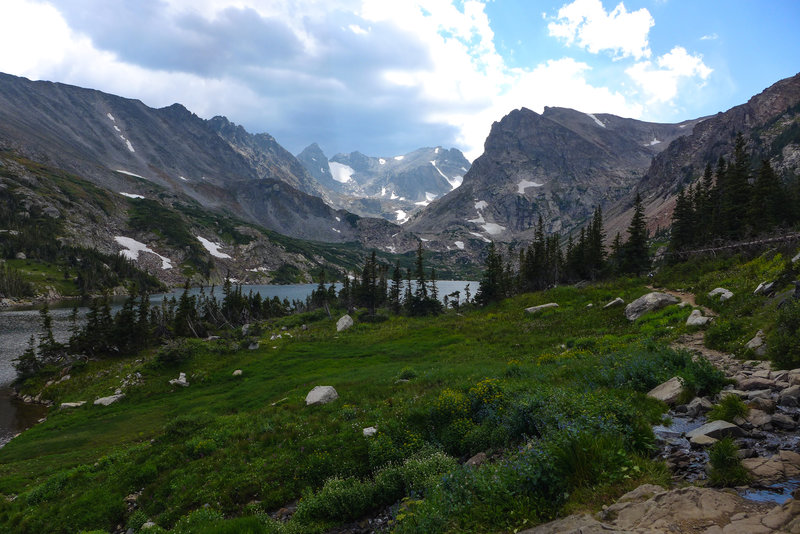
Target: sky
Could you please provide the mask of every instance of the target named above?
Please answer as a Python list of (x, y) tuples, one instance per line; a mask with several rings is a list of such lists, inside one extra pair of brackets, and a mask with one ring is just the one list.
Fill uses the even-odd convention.
[(796, 0), (646, 0), (621, 2), (595, 0), (3, 0), (0, 21), (0, 72), (87, 87), (142, 101), (153, 108), (179, 103), (203, 118), (223, 115), (254, 133), (267, 132), (294, 154), (316, 141), (328, 156), (357, 150), (371, 156), (394, 156), (425, 146), (459, 147), (471, 161), (480, 155), (493, 122), (521, 106), (541, 113), (546, 105), (568, 107), (588, 113), (607, 113), (654, 122), (678, 122), (724, 111), (747, 100), (775, 82), (800, 72), (800, 3)]

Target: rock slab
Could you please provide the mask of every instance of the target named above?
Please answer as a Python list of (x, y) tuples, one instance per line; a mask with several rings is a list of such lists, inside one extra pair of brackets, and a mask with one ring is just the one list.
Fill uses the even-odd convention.
[(709, 322), (714, 318), (708, 317), (702, 315), (702, 312), (698, 309), (694, 309), (691, 313), (686, 322), (686, 326), (703, 326)]
[(651, 292), (635, 300), (626, 306), (625, 311), (626, 318), (630, 321), (634, 321), (649, 312), (658, 310), (665, 307), (679, 302), (678, 298), (668, 294), (659, 292)]
[(525, 312), (529, 314), (535, 315), (547, 309), (552, 308), (557, 308), (559, 305), (556, 303), (550, 302), (552, 303), (548, 303), (536, 306), (530, 307), (525, 309)]
[(126, 396), (123, 392), (119, 394), (111, 395), (112, 396), (103, 397), (96, 399), (93, 404), (98, 405), (107, 406), (116, 402), (120, 400)]
[(672, 405), (676, 403), (683, 390), (683, 383), (679, 377), (674, 377), (669, 380), (657, 386), (648, 392), (647, 396), (664, 402), (669, 405)]

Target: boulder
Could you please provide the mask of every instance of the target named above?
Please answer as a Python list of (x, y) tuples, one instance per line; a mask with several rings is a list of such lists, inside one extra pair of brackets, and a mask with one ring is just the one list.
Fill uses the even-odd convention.
[(800, 385), (792, 385), (787, 388), (783, 389), (780, 394), (778, 404), (785, 406), (795, 407), (800, 405)]
[(719, 301), (723, 302), (733, 297), (733, 293), (729, 290), (724, 288), (718, 287), (708, 293), (708, 297), (711, 298), (719, 297)]
[(22, 252), (17, 252), (15, 256), (15, 258), (19, 260), (23, 260), (27, 259), (26, 255)]
[(248, 349), (251, 350), (257, 350), (259, 347), (260, 346), (258, 342), (253, 342), (249, 344)]
[(243, 373), (241, 369), (236, 369), (238, 370), (234, 370), (232, 376), (239, 377), (237, 376), (242, 376), (242, 372)]
[(481, 465), (487, 461), (487, 456), (484, 452), (480, 452), (468, 459), (465, 463), (466, 466), (473, 467), (477, 467)]
[(624, 300), (622, 298), (618, 297), (611, 301), (606, 304), (605, 304), (603, 308), (605, 309), (613, 307), (624, 304)]
[(82, 406), (87, 402), (85, 401), (79, 401), (75, 402), (67, 402), (61, 403), (60, 408), (61, 409), (75, 408), (78, 407)]
[(688, 404), (687, 409), (687, 415), (694, 418), (711, 410), (713, 406), (712, 402), (706, 398), (697, 397)]
[(701, 434), (702, 435), (693, 436), (690, 440), (690, 445), (694, 448), (702, 448), (709, 447), (714, 444), (717, 443), (718, 439), (711, 437), (707, 435)]
[(759, 410), (769, 413), (775, 412), (776, 404), (775, 400), (759, 397), (750, 400), (750, 407)]
[(694, 309), (691, 313), (686, 322), (686, 326), (703, 326), (709, 322), (714, 318), (710, 317), (705, 317), (699, 309)]
[(307, 406), (326, 404), (338, 399), (338, 394), (333, 386), (316, 386), (306, 395), (305, 401)]
[(757, 295), (769, 295), (773, 293), (775, 289), (775, 282), (766, 282), (766, 281), (759, 284), (752, 294)]
[(125, 397), (125, 394), (121, 393), (120, 394), (110, 395), (112, 396), (103, 397), (96, 399), (93, 404), (98, 405), (107, 406), (116, 402), (120, 400)]
[(705, 435), (717, 439), (721, 439), (725, 437), (745, 437), (746, 433), (738, 426), (728, 422), (727, 421), (717, 420), (705, 424), (698, 428), (686, 433), (686, 437), (690, 440), (696, 436)]
[(779, 428), (785, 430), (794, 430), (797, 426), (796, 422), (788, 415), (780, 413), (773, 415), (771, 423), (774, 427)]
[(363, 436), (368, 437), (374, 436), (377, 432), (377, 428), (373, 426), (369, 427), (362, 429)]
[(791, 261), (792, 263), (796, 263), (800, 261), (800, 253), (797, 254), (797, 255), (793, 257)]
[(668, 294), (659, 292), (651, 292), (635, 300), (626, 306), (625, 311), (626, 318), (630, 321), (634, 321), (649, 312), (654, 311), (679, 302), (678, 298)]
[(774, 382), (769, 379), (765, 378), (755, 377), (739, 379), (737, 385), (740, 391), (748, 391), (770, 389), (774, 386)]
[(187, 382), (185, 373), (181, 372), (178, 378), (169, 380), (169, 384), (172, 385), (177, 385), (183, 387), (188, 387), (189, 383)]
[(757, 409), (750, 409), (746, 419), (749, 423), (756, 427), (762, 428), (766, 425), (771, 423), (772, 418), (769, 414), (764, 411)]
[(657, 386), (648, 392), (647, 396), (664, 402), (669, 405), (675, 404), (677, 401), (683, 390), (683, 383), (679, 377), (674, 377), (669, 380)]
[(547, 309), (552, 308), (557, 308), (559, 305), (556, 303), (550, 302), (552, 303), (548, 303), (536, 306), (530, 307), (525, 309), (525, 312), (529, 314), (535, 315)]
[(760, 329), (755, 336), (746, 344), (746, 348), (751, 349), (757, 356), (762, 357), (766, 355), (767, 350), (767, 346), (764, 340), (764, 332)]
[(348, 329), (353, 326), (354, 322), (352, 318), (346, 314), (340, 318), (337, 322), (337, 333)]

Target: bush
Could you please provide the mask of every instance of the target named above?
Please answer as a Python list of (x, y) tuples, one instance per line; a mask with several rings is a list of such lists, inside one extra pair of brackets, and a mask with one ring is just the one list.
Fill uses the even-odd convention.
[(193, 348), (185, 339), (171, 340), (157, 350), (156, 357), (156, 362), (161, 365), (171, 366), (179, 364), (189, 360), (193, 353)]
[(743, 485), (749, 482), (750, 477), (738, 456), (738, 448), (731, 438), (723, 438), (712, 446), (709, 451), (709, 461), (711, 468), (709, 474), (709, 483), (711, 486), (720, 487)]
[(709, 421), (722, 420), (733, 423), (733, 419), (737, 417), (744, 417), (748, 414), (749, 409), (741, 399), (737, 395), (731, 394), (723, 397), (719, 404), (715, 405), (709, 412), (707, 418)]
[(770, 359), (781, 369), (790, 369), (800, 367), (800, 332), (800, 300), (792, 299), (785, 301), (783, 308), (779, 311), (776, 321), (775, 327), (767, 338), (768, 354)]
[(713, 321), (706, 331), (705, 336), (705, 345), (709, 348), (717, 350), (732, 352), (734, 349), (738, 348), (737, 343), (746, 333), (745, 327), (740, 321), (734, 320), (729, 320), (723, 317), (719, 317)]
[(412, 380), (418, 376), (416, 371), (411, 367), (404, 367), (400, 372), (398, 378), (402, 380)]

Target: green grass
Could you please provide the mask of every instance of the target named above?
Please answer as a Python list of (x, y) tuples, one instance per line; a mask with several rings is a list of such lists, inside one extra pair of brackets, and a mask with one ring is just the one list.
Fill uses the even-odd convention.
[[(45, 396), (58, 402), (88, 400), (87, 406), (72, 410), (52, 410), (46, 422), (29, 430), (0, 450), (0, 494), (18, 496), (12, 503), (0, 497), (0, 524), (19, 532), (72, 532), (84, 529), (109, 529), (130, 519), (121, 505), (125, 496), (143, 489), (139, 502), (144, 513), (163, 527), (179, 529), (188, 514), (206, 505), (224, 517), (239, 517), (265, 531), (308, 532), (326, 529), (344, 517), (331, 512), (331, 502), (346, 502), (351, 518), (397, 501), (401, 494), (412, 500), (396, 529), (405, 532), (507, 529), (545, 519), (562, 507), (592, 507), (592, 488), (609, 496), (620, 494), (635, 482), (659, 480), (662, 472), (648, 458), (653, 435), (648, 426), (659, 420), (664, 406), (643, 396), (653, 381), (679, 374), (696, 377), (698, 390), (711, 384), (686, 356), (666, 350), (665, 343), (684, 331), (685, 312), (667, 309), (630, 324), (620, 308), (604, 310), (599, 305), (618, 295), (629, 301), (648, 291), (638, 281), (627, 280), (580, 290), (570, 287), (516, 297), (489, 307), (435, 318), (393, 318), (381, 324), (359, 324), (337, 335), (334, 320), (322, 318), (303, 331), (299, 326), (313, 316), (288, 317), (267, 324), (258, 350), (239, 350), (247, 341), (230, 336), (216, 341), (190, 341), (190, 359), (173, 366), (158, 363), (154, 352), (133, 358), (91, 362), (66, 381), (49, 387)], [(480, 451), (496, 452), (504, 461), (469, 471), (458, 467), (447, 472), (448, 482), (462, 488), (455, 502), (439, 477), (410, 491), (403, 466), (418, 454), (445, 454), (449, 463)], [(315, 506), (282, 528), (263, 517), (301, 496)], [(95, 398), (111, 394), (127, 375), (142, 374), (141, 385), (129, 387), (123, 400), (106, 408), (90, 405)], [(326, 406), (304, 407), (304, 396), (314, 385), (334, 385), (341, 399)], [(523, 312), (526, 307), (554, 300), (561, 306), (533, 318)], [(584, 449), (587, 453), (548, 463), (557, 450)], [(167, 382), (185, 371), (190, 387), (172, 387)], [(206, 519), (203, 528), (224, 532), (226, 521)], [(544, 487), (547, 480), (565, 481), (560, 494)], [(376, 425), (379, 434), (366, 439), (360, 430)], [(292, 337), (269, 341), (285, 325)], [(478, 504), (494, 487), (495, 497)], [(231, 376), (234, 369), (243, 369), (242, 377)]]
[(38, 294), (47, 293), (46, 288), (53, 287), (60, 295), (69, 296), (74, 296), (79, 295), (79, 290), (74, 280), (77, 273), (72, 269), (67, 269), (67, 277), (64, 276), (64, 267), (58, 266), (54, 264), (31, 259), (27, 260), (10, 259), (5, 261), (9, 266), (17, 270), (24, 278), (28, 282), (34, 286)]

